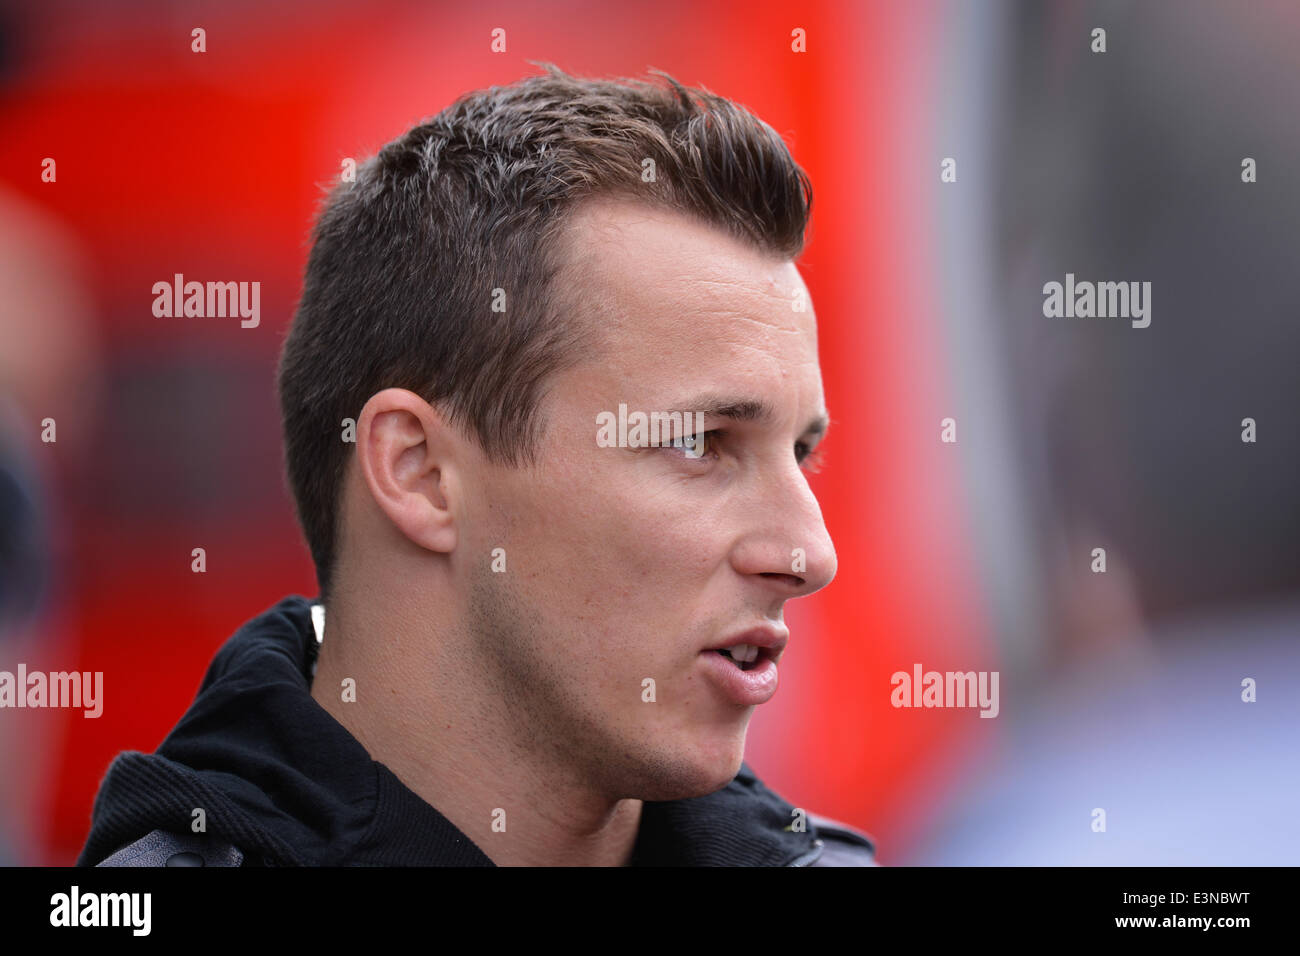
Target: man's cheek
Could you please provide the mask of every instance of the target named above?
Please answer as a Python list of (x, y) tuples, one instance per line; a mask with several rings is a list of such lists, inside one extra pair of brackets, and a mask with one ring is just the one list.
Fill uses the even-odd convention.
[(653, 636), (640, 632), (625, 618), (608, 621), (598, 645), (591, 648), (592, 653), (584, 656), (584, 668), (592, 683), (600, 687), (603, 699), (619, 707), (639, 700), (643, 683), (647, 681), (659, 682), (665, 669), (664, 655)]

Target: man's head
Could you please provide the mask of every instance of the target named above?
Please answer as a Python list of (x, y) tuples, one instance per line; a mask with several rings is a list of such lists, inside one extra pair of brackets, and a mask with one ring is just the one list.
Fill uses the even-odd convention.
[[(368, 583), (397, 582), (408, 622), (443, 643), (440, 670), (454, 669), (485, 711), (508, 712), (512, 725), (611, 796), (668, 799), (712, 791), (735, 775), (753, 702), (773, 688), (775, 648), (763, 649), (750, 678), (714, 650), (748, 634), (746, 643), (781, 642), (783, 602), (823, 587), (835, 574), (835, 554), (802, 469), (826, 426), (813, 312), (793, 260), (801, 250), (811, 197), (808, 181), (774, 131), (734, 103), (682, 87), (580, 80), (552, 70), (544, 76), (470, 95), (389, 146), (335, 190), (318, 226), (300, 307), (284, 351), (280, 376), (289, 476), (326, 600), (362, 600)], [(699, 440), (638, 447), (604, 447), (597, 424), (624, 406), (630, 413), (704, 412)], [(348, 418), (356, 420), (355, 443), (343, 441)]]

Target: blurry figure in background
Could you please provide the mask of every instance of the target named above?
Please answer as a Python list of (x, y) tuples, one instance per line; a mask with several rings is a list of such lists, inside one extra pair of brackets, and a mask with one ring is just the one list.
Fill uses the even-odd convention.
[[(15, 636), (37, 610), (49, 570), (44, 510), (27, 450), (18, 440), (21, 417), (4, 395), (0, 393), (0, 668), (8, 669), (9, 651), (20, 646)], [(14, 866), (20, 862), (13, 831), (21, 815), (14, 811), (8, 790), (23, 774), (6, 773), (8, 783), (0, 787), (0, 866)], [(0, 761), (6, 767), (16, 767), (9, 748), (10, 723), (0, 723)]]
[[(37, 670), (66, 657), (60, 650), (67, 647), (59, 622), (67, 612), (66, 561), (60, 559), (60, 515), (67, 504), (60, 492), (59, 472), (82, 456), (92, 430), (98, 378), (97, 337), (81, 276), (84, 268), (72, 238), (43, 212), (0, 187), (0, 575), (0, 670), (14, 672), (18, 662)], [(56, 757), (57, 711), (7, 708), (0, 713), (0, 781), (0, 865), (36, 864), (45, 819), (43, 790), (54, 776), (46, 769)], [(56, 442), (42, 442), (43, 419), (54, 419)]]
[[(1300, 777), (1300, 288), (1294, 238), (1300, 203), (1293, 159), (1300, 154), (1300, 127), (1289, 120), (1300, 85), (1294, 46), (1300, 11), (1292, 5), (1185, 4), (1177, 8), (1108, 3), (1069, 7), (1015, 6), (998, 170), (999, 287), (1011, 397), (1043, 552), (1051, 569), (1055, 670), (1033, 686), (1003, 684), (1003, 746), (952, 793), (925, 846), (902, 863), (962, 865), (1295, 865), (1300, 859), (1300, 823), (1294, 809)], [(1046, 318), (1043, 285), (1069, 273), (1081, 281), (1151, 282), (1150, 326), (1138, 329), (1122, 318)], [(1087, 39), (1096, 25), (1107, 29), (1107, 52), (1092, 53)], [(1095, 548), (1106, 549), (1106, 571), (1097, 570)]]

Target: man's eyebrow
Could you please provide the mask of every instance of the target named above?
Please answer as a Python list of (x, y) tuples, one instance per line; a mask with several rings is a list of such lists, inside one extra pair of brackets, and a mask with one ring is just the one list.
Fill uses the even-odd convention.
[[(670, 414), (702, 413), (708, 418), (718, 417), (740, 422), (771, 423), (776, 417), (773, 407), (763, 399), (705, 394), (679, 408), (671, 410)], [(801, 434), (816, 437), (824, 436), (830, 425), (828, 414), (822, 412), (808, 423)]]

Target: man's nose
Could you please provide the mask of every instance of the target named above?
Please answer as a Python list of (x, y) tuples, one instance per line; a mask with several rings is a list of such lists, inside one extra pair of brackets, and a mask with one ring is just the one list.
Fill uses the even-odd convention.
[(811, 594), (830, 583), (837, 571), (837, 557), (819, 505), (802, 470), (794, 465), (776, 476), (766, 475), (761, 493), (752, 499), (751, 511), (745, 516), (750, 528), (733, 550), (732, 566), (741, 574), (758, 576), (787, 599)]

